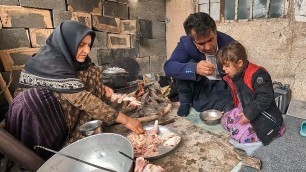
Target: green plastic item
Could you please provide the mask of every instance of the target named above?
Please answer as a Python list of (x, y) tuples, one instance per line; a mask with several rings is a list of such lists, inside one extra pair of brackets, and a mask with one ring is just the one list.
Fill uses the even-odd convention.
[(300, 135), (306, 137), (306, 121), (304, 121), (301, 123), (300, 134)]

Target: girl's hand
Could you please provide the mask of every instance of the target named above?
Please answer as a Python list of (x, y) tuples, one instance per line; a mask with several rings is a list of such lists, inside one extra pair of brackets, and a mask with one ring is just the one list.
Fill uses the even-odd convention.
[(242, 116), (240, 124), (246, 124), (251, 122), (245, 117), (246, 116), (242, 113), (238, 114), (238, 116)]

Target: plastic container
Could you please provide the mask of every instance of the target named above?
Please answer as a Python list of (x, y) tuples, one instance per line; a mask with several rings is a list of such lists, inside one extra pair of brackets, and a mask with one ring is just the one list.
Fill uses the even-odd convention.
[(286, 114), (289, 104), (291, 100), (291, 92), (290, 85), (288, 84), (283, 84), (279, 82), (273, 82), (274, 93), (275, 99), (276, 104), (281, 112), (284, 114)]

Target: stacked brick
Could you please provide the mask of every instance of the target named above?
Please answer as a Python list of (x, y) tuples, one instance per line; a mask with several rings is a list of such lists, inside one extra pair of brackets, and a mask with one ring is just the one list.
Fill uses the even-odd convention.
[(31, 58), (45, 42), (46, 38), (50, 35), (55, 27), (65, 20), (76, 20), (85, 24), (96, 32), (97, 36), (92, 50), (90, 56), (93, 62), (102, 67), (108, 67), (115, 66), (124, 68), (133, 75), (132, 79), (137, 75), (141, 75), (147, 73), (163, 73), (162, 66), (166, 59), (165, 24), (165, 0), (60, 0), (0, 0), (0, 71), (4, 79), (8, 82), (10, 73), (13, 70), (13, 80), (19, 77), (19, 73), (27, 59)]

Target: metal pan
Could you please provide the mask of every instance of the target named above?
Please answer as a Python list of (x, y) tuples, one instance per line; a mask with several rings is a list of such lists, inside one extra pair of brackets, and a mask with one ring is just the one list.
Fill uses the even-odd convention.
[[(130, 170), (132, 166), (133, 161), (127, 158), (118, 152), (122, 152), (126, 154), (131, 157), (135, 157), (134, 156), (133, 148), (128, 139), (120, 135), (111, 133), (104, 133), (87, 137), (71, 144), (60, 151), (60, 152), (71, 156), (91, 163), (97, 165), (119, 172), (126, 172)], [(67, 172), (71, 171), (75, 172), (92, 171), (104, 171), (102, 170), (80, 162), (58, 155), (54, 155), (39, 168), (37, 172), (46, 172), (44, 171), (53, 172)]]
[[(170, 153), (171, 152), (178, 146), (181, 141), (181, 136), (180, 139), (180, 140), (176, 145), (169, 147), (168, 146), (166, 147), (161, 144), (158, 148), (158, 152), (159, 154), (155, 156), (145, 157), (144, 158), (149, 160), (162, 158), (163, 157)], [(165, 134), (171, 132), (169, 133), (174, 133), (179, 136), (180, 136), (177, 132), (173, 130), (172, 129), (165, 126), (160, 126), (159, 124), (159, 131), (158, 135), (162, 137)], [(150, 130), (155, 126), (151, 125), (147, 125), (149, 126), (143, 126), (144, 130)]]

